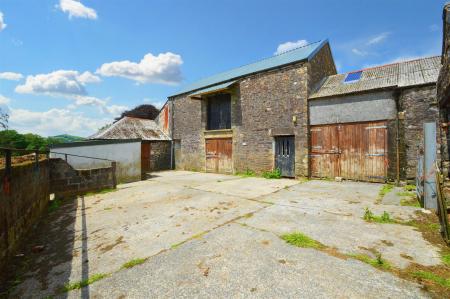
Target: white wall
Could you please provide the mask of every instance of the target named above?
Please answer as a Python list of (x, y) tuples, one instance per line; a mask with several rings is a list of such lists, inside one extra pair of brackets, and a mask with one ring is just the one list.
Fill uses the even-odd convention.
[[(116, 143), (94, 144), (96, 142), (89, 141), (87, 142), (80, 142), (73, 146), (64, 146), (58, 147), (57, 145), (51, 148), (50, 157), (66, 159), (64, 155), (52, 153), (53, 152), (64, 153), (113, 160), (117, 162), (117, 179), (119, 183), (126, 182), (136, 181), (141, 179), (141, 141), (132, 141), (125, 143)], [(76, 169), (83, 169), (105, 167), (109, 167), (112, 162), (79, 157), (68, 156), (68, 163)]]

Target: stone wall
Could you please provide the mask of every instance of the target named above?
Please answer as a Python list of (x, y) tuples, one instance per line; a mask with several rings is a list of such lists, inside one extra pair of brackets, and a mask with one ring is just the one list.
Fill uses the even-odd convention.
[(115, 166), (109, 167), (98, 168), (77, 170), (63, 160), (58, 158), (50, 159), (50, 168), (51, 166), (50, 175), (50, 192), (55, 193), (55, 197), (63, 197), (83, 194), (88, 192), (99, 191), (108, 188), (116, 188)]
[(23, 165), (17, 165), (13, 166), (11, 171), (10, 194), (5, 194), (3, 191), (5, 187), (5, 169), (0, 169), (0, 261), (0, 273), (2, 268), (2, 263), (6, 262), (7, 256), (14, 252), (19, 244), (21, 237), (25, 235), (37, 222), (44, 211), (45, 211), (49, 201), (50, 188), (49, 181), (50, 169), (48, 160), (39, 161), (39, 167), (34, 163), (27, 163)]
[(331, 51), (329, 43), (328, 43), (323, 47), (322, 47), (318, 53), (308, 62), (308, 95), (317, 88), (320, 87), (321, 83), (326, 77), (337, 74), (337, 72)]
[(154, 141), (151, 142), (150, 165), (150, 170), (155, 171), (166, 170), (171, 169), (171, 141)]
[[(404, 119), (402, 120), (403, 140), (405, 162), (403, 164), (406, 179), (414, 179), (416, 174), (417, 160), (422, 142), (423, 138), (423, 122), (436, 122), (438, 126), (438, 111), (436, 99), (436, 88), (433, 84), (428, 86), (423, 86), (410, 88), (402, 90), (399, 97), (399, 105), (400, 111), (404, 111)], [(438, 138), (439, 143), (440, 138)]]

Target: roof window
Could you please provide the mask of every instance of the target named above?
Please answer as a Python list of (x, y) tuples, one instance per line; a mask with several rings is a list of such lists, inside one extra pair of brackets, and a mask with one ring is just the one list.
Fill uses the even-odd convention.
[(362, 73), (362, 71), (358, 71), (356, 72), (348, 73), (344, 81), (346, 83), (352, 83), (357, 81), (360, 80)]

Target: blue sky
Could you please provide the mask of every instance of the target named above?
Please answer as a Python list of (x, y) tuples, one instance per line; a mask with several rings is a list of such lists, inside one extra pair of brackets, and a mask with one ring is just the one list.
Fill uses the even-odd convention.
[(445, 0), (334, 0), (316, 1), (190, 0), (0, 0), (0, 107), (10, 112), (10, 129), (47, 135), (66, 133), (84, 136), (94, 133), (96, 129), (109, 122), (124, 109), (144, 103), (151, 103), (159, 106), (183, 85), (209, 75), (271, 56), (278, 51), (328, 38), (339, 73), (397, 61), (440, 54), (442, 35), (442, 8)]

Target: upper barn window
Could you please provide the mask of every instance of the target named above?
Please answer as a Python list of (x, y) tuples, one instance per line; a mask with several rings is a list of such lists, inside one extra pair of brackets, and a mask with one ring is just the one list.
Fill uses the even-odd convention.
[(207, 115), (207, 130), (231, 129), (231, 94), (219, 94), (209, 97), (208, 96)]

